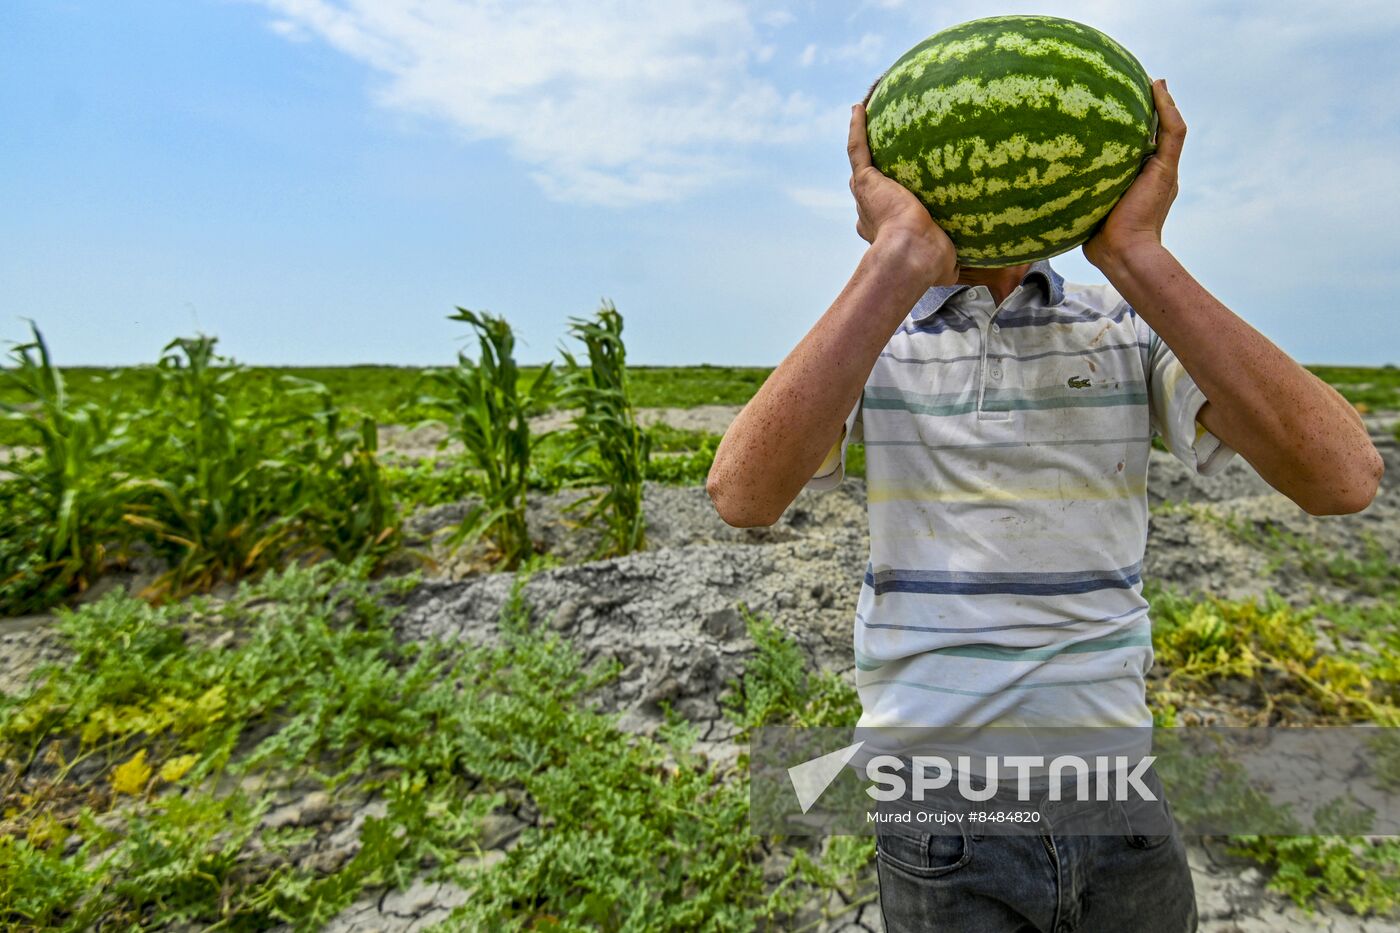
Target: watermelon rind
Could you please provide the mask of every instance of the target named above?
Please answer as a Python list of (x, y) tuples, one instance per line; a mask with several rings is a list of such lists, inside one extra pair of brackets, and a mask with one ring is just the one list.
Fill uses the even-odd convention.
[(912, 191), (954, 242), (961, 266), (995, 268), (1029, 263), (1058, 255), (1087, 241), (1135, 178), (1144, 160), (1153, 152), (1157, 120), (1150, 79), (1137, 59), (1112, 38), (1086, 24), (1051, 16), (1001, 16), (970, 21), (932, 35), (901, 56), (881, 78), (867, 106), (867, 127), (874, 166)]

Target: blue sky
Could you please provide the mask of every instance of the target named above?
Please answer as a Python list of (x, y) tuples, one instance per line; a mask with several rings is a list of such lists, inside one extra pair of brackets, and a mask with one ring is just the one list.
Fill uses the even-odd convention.
[[(1166, 231), (1167, 245), (1227, 304), (1302, 362), (1400, 363), (1393, 308), (1400, 282), (1400, 5), (1389, 2), (1162, 3), (806, 2), (535, 0), (6, 0), (0, 4), (0, 339), (21, 339), (32, 316), (64, 364), (152, 361), (171, 337), (208, 331), (237, 359), (261, 364), (442, 363), (454, 357), (465, 328), (446, 319), (456, 305), (505, 314), (517, 328), (525, 361), (552, 358), (571, 316), (588, 315), (607, 297), (625, 315), (630, 359), (638, 363), (776, 364), (838, 293), (866, 244), (855, 235), (843, 140), (849, 107), (881, 70), (922, 37), (965, 19), (1005, 12), (1053, 12), (1101, 27), (1134, 51), (1153, 76), (1166, 76), (1190, 126), (1179, 197)], [(1073, 281), (1102, 281), (1076, 250), (1053, 263)]]

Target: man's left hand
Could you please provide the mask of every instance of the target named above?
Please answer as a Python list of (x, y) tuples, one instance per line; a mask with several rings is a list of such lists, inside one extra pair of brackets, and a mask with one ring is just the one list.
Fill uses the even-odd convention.
[(1245, 458), (1269, 484), (1314, 516), (1360, 512), (1373, 501), (1386, 466), (1358, 413), (1338, 392), (1296, 362), (1207, 291), (1161, 243), (1161, 229), (1178, 189), (1176, 172), (1187, 127), (1162, 80), (1152, 86), (1159, 119), (1156, 150), (1095, 235), (1084, 246), (1084, 256), (1100, 270), (1125, 301), (1175, 354), (1206, 400), (1195, 416), (1199, 424)]
[(1086, 259), (1100, 269), (1138, 249), (1160, 247), (1162, 229), (1169, 209), (1178, 191), (1178, 165), (1187, 129), (1186, 124), (1167, 89), (1165, 80), (1159, 79), (1152, 84), (1154, 103), (1158, 114), (1157, 151), (1146, 160), (1135, 180), (1111, 211), (1098, 232), (1082, 247)]

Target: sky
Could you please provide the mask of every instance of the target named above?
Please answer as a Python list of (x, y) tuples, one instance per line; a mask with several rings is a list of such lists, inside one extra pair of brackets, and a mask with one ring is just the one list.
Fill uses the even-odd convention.
[[(119, 365), (153, 361), (173, 337), (213, 333), (222, 352), (253, 365), (447, 364), (466, 343), (466, 325), (447, 320), (457, 306), (504, 315), (516, 327), (522, 363), (556, 358), (571, 317), (589, 317), (606, 298), (623, 314), (630, 363), (776, 365), (837, 296), (867, 245), (855, 234), (845, 142), (850, 107), (886, 67), (925, 36), (965, 20), (1002, 13), (1045, 12), (1097, 26), (1133, 51), (1151, 75), (1166, 77), (1189, 126), (1178, 197), (1164, 232), (1165, 245), (1221, 300), (1302, 363), (1400, 363), (1400, 332), (1393, 312), (1400, 276), (1400, 5), (1388, 0), (1150, 3), (879, 0), (846, 3), (720, 0), (92, 0), (0, 0), (0, 342), (24, 339), (33, 318), (61, 363)], [(1051, 261), (1072, 282), (1103, 282), (1077, 249)]]

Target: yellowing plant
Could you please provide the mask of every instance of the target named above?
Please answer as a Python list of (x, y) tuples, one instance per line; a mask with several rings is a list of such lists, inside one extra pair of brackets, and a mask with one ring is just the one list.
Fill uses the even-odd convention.
[(169, 783), (175, 783), (188, 773), (198, 759), (196, 754), (187, 754), (167, 760), (159, 772), (161, 779)]
[(143, 747), (130, 759), (113, 770), (110, 780), (113, 791), (118, 794), (135, 795), (141, 793), (152, 775), (152, 769), (146, 760), (147, 752)]

